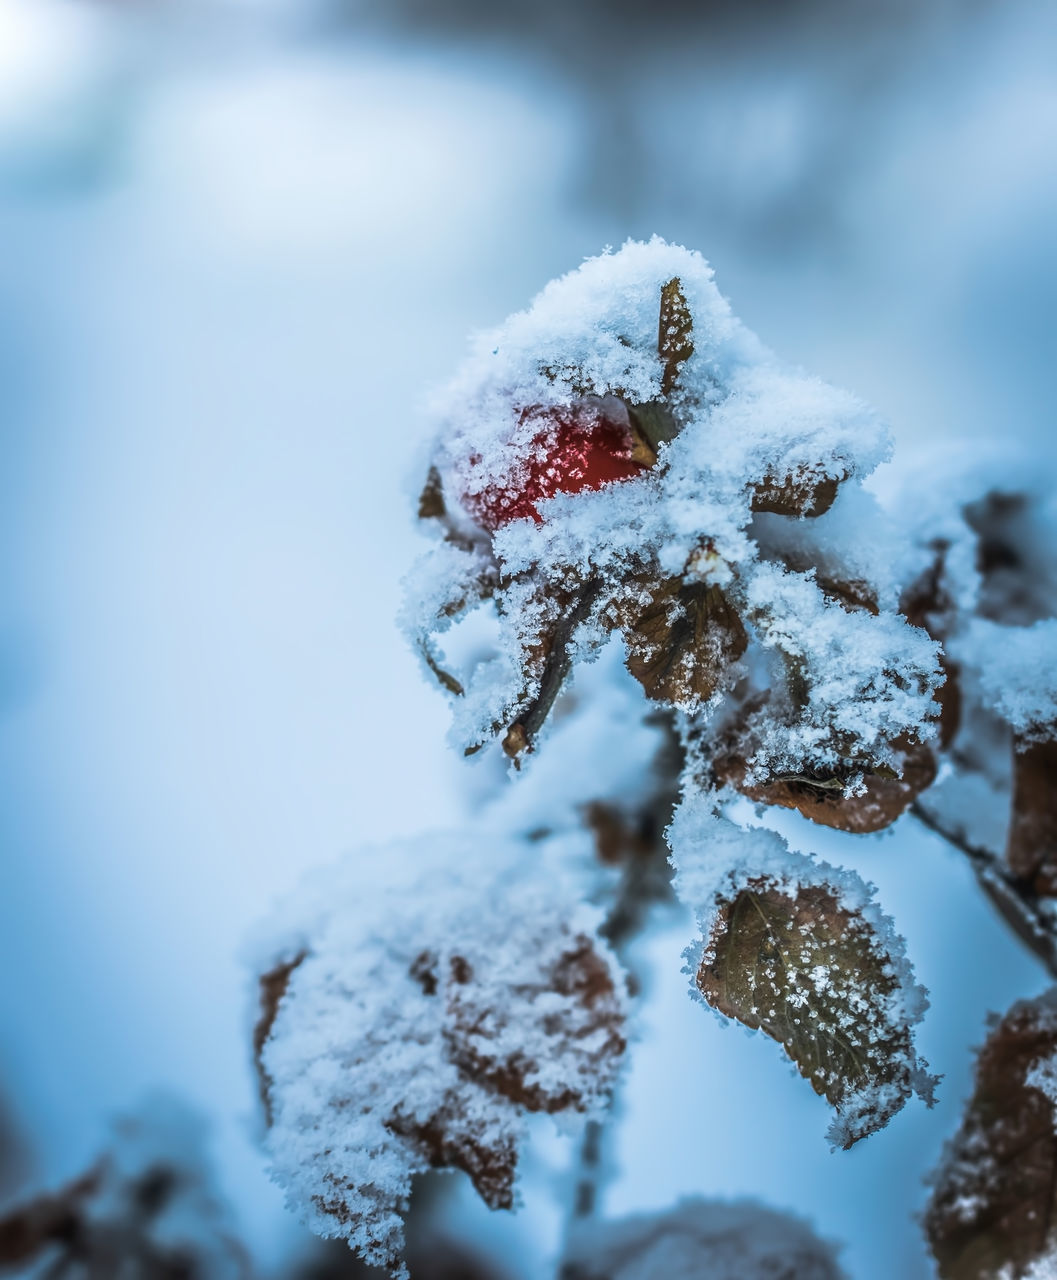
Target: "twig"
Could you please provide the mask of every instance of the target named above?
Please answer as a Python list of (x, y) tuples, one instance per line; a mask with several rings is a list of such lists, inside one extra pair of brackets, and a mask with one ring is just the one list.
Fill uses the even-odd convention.
[(537, 693), (516, 723), (511, 725), (503, 742), (503, 748), (507, 755), (515, 758), (532, 743), (545, 721), (572, 666), (572, 658), (569, 648), (576, 630), (589, 616), (602, 590), (603, 582), (599, 579), (591, 579), (583, 587), (570, 611), (562, 618), (554, 632)]
[(1029, 883), (1012, 874), (1001, 858), (982, 846), (974, 845), (961, 833), (945, 826), (919, 802), (914, 802), (910, 811), (922, 824), (966, 855), (972, 866), (978, 882), (999, 913), (1017, 936), (1042, 962), (1053, 977), (1057, 979), (1057, 940), (1054, 923), (1044, 904)]

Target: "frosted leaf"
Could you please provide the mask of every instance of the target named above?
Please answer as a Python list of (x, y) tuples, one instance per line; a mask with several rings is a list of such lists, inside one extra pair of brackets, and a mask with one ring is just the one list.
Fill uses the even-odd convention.
[(699, 802), (677, 815), (669, 836), (678, 868), (676, 891), (695, 909), (702, 939), (686, 953), (694, 992), (720, 1013), (779, 1042), (800, 1072), (837, 1113), (828, 1135), (834, 1144), (846, 1148), (883, 1126), (915, 1093), (931, 1105), (935, 1081), (913, 1048), (912, 1029), (928, 1007), (924, 990), (915, 983), (902, 940), (873, 902), (873, 889), (853, 873), (790, 852), (780, 835), (760, 829), (740, 830), (724, 817), (706, 814)]
[(953, 451), (944, 446), (942, 456), (931, 458), (905, 475), (902, 486), (884, 502), (901, 529), (904, 547), (901, 572), (907, 587), (938, 558), (941, 607), (932, 609), (945, 634), (950, 634), (975, 614), (1009, 626), (1026, 627), (1057, 612), (1057, 500), (1053, 467), (1038, 451), (1018, 456), (1004, 441), (993, 450)]
[(815, 517), (825, 514), (836, 500), (839, 484), (847, 477), (827, 474), (824, 468), (811, 469), (804, 467), (795, 472), (789, 472), (784, 475), (769, 474), (753, 488), (751, 508), (754, 513), (765, 513), (796, 517)]
[(707, 702), (723, 688), (733, 664), (743, 655), (749, 640), (738, 614), (724, 595), (722, 587), (713, 582), (670, 578), (646, 585), (647, 599), (644, 606), (629, 609), (624, 628), (628, 651), (628, 668), (651, 699), (673, 705), (691, 705), (696, 701)]
[(322, 1236), (344, 1236), (366, 1261), (402, 1275), (403, 1225), (413, 1176), (433, 1168), (462, 1169), (491, 1208), (512, 1207), (518, 1150), (525, 1113), (591, 1114), (605, 1104), (624, 1048), (624, 985), (614, 957), (597, 935), (598, 913), (576, 902), (542, 845), (514, 844), (484, 835), (447, 837), (363, 853), (307, 883), (258, 953), (257, 966), (263, 977), (258, 1061), (272, 1122), (266, 1140), (273, 1175), (310, 1228)]
[[(621, 645), (612, 640), (593, 665), (582, 669), (555, 707), (548, 731), (548, 749), (526, 757), (516, 788), (508, 786), (504, 767), (498, 760), (468, 776), (467, 785), (479, 787), (489, 803), (483, 820), (510, 833), (580, 832), (586, 808), (594, 804), (618, 811), (629, 823), (644, 809), (652, 808), (657, 791), (671, 792), (677, 784), (681, 754), (667, 714), (642, 699), (640, 687), (626, 670)], [(666, 827), (670, 811), (659, 826)], [(589, 774), (579, 764), (590, 765)]]
[(614, 1221), (592, 1221), (576, 1227), (568, 1244), (560, 1273), (561, 1280), (697, 1280), (842, 1280), (846, 1274), (837, 1264), (835, 1246), (818, 1238), (806, 1222), (749, 1200), (726, 1202), (687, 1198), (668, 1211), (633, 1216)]
[(881, 830), (897, 820), (936, 777), (936, 761), (929, 745), (911, 741), (905, 737), (890, 744), (892, 763), (878, 770), (872, 766), (860, 771), (861, 783), (855, 790), (849, 785), (852, 771), (815, 766), (796, 773), (777, 773), (757, 781), (743, 753), (736, 749), (713, 757), (710, 765), (718, 783), (732, 786), (750, 799), (766, 804), (795, 809), (818, 824), (858, 834), (864, 834)]
[(1050, 1275), (1057, 1259), (1057, 1137), (1054, 1120), (1054, 1056), (1057, 1051), (1057, 992), (1051, 991), (1035, 1000), (1017, 1002), (1001, 1021), (996, 1019), (977, 1061), (974, 1088), (957, 1135), (947, 1143), (939, 1167), (930, 1180), (934, 1189), (923, 1223), (941, 1280), (1019, 1280)]
[(663, 365), (660, 390), (663, 397), (668, 397), (673, 390), (684, 365), (694, 352), (693, 331), (693, 316), (681, 286), (680, 280), (676, 277), (662, 287), (659, 320), (658, 352)]
[(57, 1191), (40, 1195), (0, 1217), (0, 1269), (19, 1267), (17, 1274), (80, 1277), (130, 1276), (131, 1280), (152, 1280), (156, 1277), (199, 1277), (203, 1280), (250, 1280), (249, 1258), (232, 1235), (228, 1212), (215, 1191), (204, 1150), (205, 1126), (200, 1117), (172, 1099), (156, 1096), (136, 1114), (119, 1120), (107, 1151), (86, 1174)]
[(405, 605), (401, 615), (401, 621), (428, 673), (449, 693), (462, 696), (463, 685), (444, 668), (435, 638), (448, 630), (482, 601), (490, 597), (495, 588), (494, 567), (480, 551), (448, 542), (442, 542), (435, 546), (430, 554), (422, 558), (404, 581)]

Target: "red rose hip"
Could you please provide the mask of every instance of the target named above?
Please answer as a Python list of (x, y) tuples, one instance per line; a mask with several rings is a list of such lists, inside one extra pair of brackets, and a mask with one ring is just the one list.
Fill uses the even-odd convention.
[(539, 416), (541, 428), (533, 438), (529, 452), (482, 490), (464, 495), (465, 508), (483, 528), (492, 533), (513, 520), (531, 517), (537, 525), (544, 523), (536, 504), (559, 493), (570, 494), (598, 490), (613, 482), (636, 478), (654, 459), (627, 423), (594, 412), (590, 416), (562, 409)]

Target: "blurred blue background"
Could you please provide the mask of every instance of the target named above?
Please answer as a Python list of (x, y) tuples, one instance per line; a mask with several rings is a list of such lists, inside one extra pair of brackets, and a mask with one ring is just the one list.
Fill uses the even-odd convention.
[[(925, 0), (635, 4), (597, 0), (0, 0), (0, 820), (2, 824), (0, 1084), (30, 1182), (79, 1173), (102, 1143), (106, 1119), (158, 1084), (180, 1090), (212, 1117), (219, 1172), (263, 1267), (275, 1264), (297, 1235), (257, 1162), (247, 1038), (253, 996), (238, 954), (248, 928), (301, 873), (347, 847), (455, 823), (468, 804), (462, 768), (445, 750), (446, 709), (422, 680), (394, 625), (401, 576), (418, 550), (411, 517), (427, 392), (459, 360), (467, 331), (494, 323), (589, 253), (655, 232), (703, 251), (739, 315), (783, 356), (870, 399), (892, 423), (904, 470), (985, 442), (1053, 457), (1054, 316), (1057, 311), (1057, 9), (1038, 0)], [(936, 1112), (914, 1109), (847, 1157), (827, 1153), (822, 1110), (770, 1051), (691, 1007), (678, 966), (686, 922), (661, 927), (644, 945), (656, 964), (654, 996), (627, 1089), (607, 1212), (664, 1206), (681, 1193), (757, 1194), (813, 1217), (861, 1280), (930, 1274), (911, 1214), (923, 1201), (920, 1179), (954, 1125), (986, 1011), (1041, 988), (1044, 975), (1004, 935), (955, 856), (904, 823), (892, 837), (853, 845), (830, 833), (821, 852), (856, 863), (877, 881), (934, 1001), (922, 1048), (946, 1079)], [(466, 1200), (466, 1230), (488, 1232), (525, 1276), (543, 1274), (559, 1216), (551, 1187), (568, 1149), (541, 1135), (529, 1208), (514, 1225), (490, 1222)]]

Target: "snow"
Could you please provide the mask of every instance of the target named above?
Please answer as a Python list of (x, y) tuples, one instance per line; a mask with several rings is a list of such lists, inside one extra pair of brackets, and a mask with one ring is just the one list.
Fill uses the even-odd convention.
[(510, 1207), (524, 1113), (596, 1115), (612, 1089), (624, 1045), (623, 975), (596, 931), (600, 913), (579, 901), (545, 843), (513, 842), (469, 834), (428, 836), (394, 847), (364, 850), (310, 880), (276, 918), (270, 947), (260, 938), (256, 968), (261, 975), (293, 965), (262, 1051), (261, 1071), (272, 1116), (266, 1141), (273, 1176), (285, 1189), (288, 1203), (315, 1233), (346, 1238), (365, 1260), (405, 1277), (402, 1223), (414, 1176), (437, 1166), (464, 1168), (490, 1207)]
[(1009, 724), (1019, 740), (1025, 743), (1054, 737), (1057, 727), (1057, 618), (1039, 620), (1026, 627), (1002, 626), (987, 619), (974, 619), (952, 652), (977, 675), (981, 693), (989, 706)]
[[(494, 593), (501, 618), (496, 655), (458, 680), (453, 740), (472, 749), (512, 722), (540, 686), (525, 656), (539, 637), (557, 628), (569, 593), (591, 586), (591, 603), (567, 643), (581, 661), (594, 658), (620, 610), (649, 598), (639, 573), (685, 574), (725, 587), (764, 646), (803, 663), (811, 695), (798, 724), (772, 729), (760, 749), (761, 765), (792, 771), (841, 756), (887, 762), (889, 742), (901, 735), (930, 736), (936, 648), (895, 614), (890, 574), (877, 588), (889, 606), (878, 618), (849, 612), (828, 602), (808, 575), (788, 572), (773, 516), (765, 527), (776, 562), (762, 559), (753, 532), (754, 494), (762, 487), (833, 485), (853, 490), (890, 454), (890, 440), (874, 414), (855, 398), (797, 370), (784, 368), (734, 317), (701, 255), (655, 238), (596, 256), (543, 290), (530, 307), (477, 339), (466, 362), (431, 406), (437, 434), (433, 462), (445, 496), (449, 542), (431, 552), (408, 581), (412, 599), (405, 611), (416, 645), (429, 650), (455, 617)], [(517, 518), (494, 530), (490, 542), (474, 521), (480, 495), (519, 492), (540, 449), (561, 450), (566, 415), (576, 406), (627, 422), (625, 406), (665, 404), (678, 422), (678, 434), (659, 445), (656, 466), (593, 491), (558, 494), (535, 503), (540, 519)], [(680, 362), (673, 389), (666, 396), (658, 336), (663, 290), (674, 280), (682, 291), (691, 318), (693, 351)], [(557, 422), (556, 435), (541, 445), (540, 421)], [(829, 544), (831, 560), (845, 530), (837, 524)], [(675, 704), (700, 710), (700, 700), (687, 695)]]
[(910, 627), (893, 611), (874, 615), (864, 610), (851, 611), (827, 599), (812, 575), (787, 572), (770, 563), (754, 565), (746, 589), (747, 609), (762, 647), (799, 664), (807, 699), (791, 723), (782, 723), (767, 706), (761, 716), (760, 743), (750, 763), (761, 776), (825, 767), (850, 759), (884, 764), (892, 761), (891, 742), (907, 733), (921, 741), (933, 736), (935, 708), (930, 696), (938, 684), (935, 644), (919, 629)]

